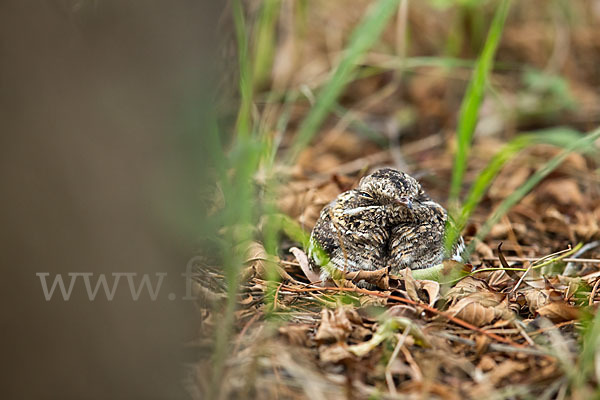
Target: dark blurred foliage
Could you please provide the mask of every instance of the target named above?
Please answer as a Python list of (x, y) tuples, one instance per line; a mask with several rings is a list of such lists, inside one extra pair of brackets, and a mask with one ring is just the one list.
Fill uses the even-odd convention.
[[(1, 329), (4, 334), (2, 398), (95, 399), (185, 399), (185, 372), (183, 343), (196, 337), (192, 302), (167, 300), (167, 293), (184, 294), (184, 279), (180, 276), (193, 252), (205, 209), (198, 206), (198, 195), (211, 179), (206, 174), (210, 158), (204, 153), (203, 136), (215, 87), (218, 34), (217, 27), (225, 2), (195, 1), (73, 1), (17, 1), (0, 2), (0, 178), (1, 188), (0, 213), (3, 276)], [(80, 280), (68, 303), (57, 297), (46, 303), (36, 272), (62, 273), (75, 272), (109, 273), (113, 272), (168, 273), (157, 301), (132, 301), (129, 292), (121, 287), (112, 303), (101, 297), (89, 302)]]

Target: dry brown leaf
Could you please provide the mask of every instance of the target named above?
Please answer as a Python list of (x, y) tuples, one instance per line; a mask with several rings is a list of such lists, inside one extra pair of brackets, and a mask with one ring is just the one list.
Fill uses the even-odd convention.
[(346, 314), (346, 308), (342, 307), (338, 307), (335, 311), (324, 309), (321, 312), (321, 319), (319, 327), (316, 334), (315, 339), (320, 342), (340, 342), (345, 340), (350, 334), (352, 330), (352, 325)]
[(440, 291), (440, 284), (437, 282), (429, 280), (421, 280), (416, 282), (420, 285), (420, 289), (424, 291), (428, 294), (429, 300), (429, 306), (433, 306), (439, 297)]
[(479, 335), (475, 337), (475, 347), (476, 353), (479, 357), (480, 356), (488, 351), (487, 350), (491, 342), (491, 339), (487, 336), (483, 335)]
[(530, 312), (535, 313), (539, 309), (549, 303), (549, 296), (545, 291), (532, 288), (531, 289), (520, 291), (520, 293), (523, 293), (527, 302)]
[(551, 232), (561, 236), (569, 238), (569, 240), (574, 241), (575, 239), (572, 228), (572, 223), (568, 217), (563, 214), (554, 207), (550, 207), (545, 210), (542, 219), (544, 226), (544, 230), (547, 232)]
[(353, 339), (355, 339), (362, 342), (364, 341), (373, 334), (372, 330), (367, 328), (362, 325), (354, 325), (353, 328), (352, 332), (350, 336)]
[(569, 154), (561, 164), (560, 169), (569, 171), (567, 170), (571, 169), (586, 172), (588, 171), (587, 162), (584, 156), (576, 152), (574, 152)]
[[(442, 384), (434, 382), (414, 380), (408, 380), (399, 387), (403, 393), (409, 393), (414, 396), (407, 398), (415, 398), (419, 399), (424, 398), (428, 398), (450, 400), (460, 400), (466, 398), (459, 393), (457, 388), (451, 387), (446, 384)], [(425, 392), (429, 395), (426, 397), (422, 396)]]
[(405, 268), (401, 273), (404, 279), (405, 289), (409, 298), (415, 301), (420, 302), (417, 292), (417, 285), (415, 279), (413, 278), (411, 270), (409, 268)]
[[(379, 307), (387, 305), (388, 301), (389, 300), (385, 297), (365, 296), (361, 296), (360, 298), (359, 296), (359, 301), (361, 308), (369, 307), (371, 306), (375, 307)], [(392, 293), (388, 291), (383, 291), (385, 292), (380, 292), (384, 295), (388, 295)]]
[(543, 306), (537, 310), (538, 314), (549, 319), (553, 322), (558, 323), (556, 322), (570, 321), (579, 318), (579, 309), (568, 304), (569, 303), (559, 302), (555, 301), (557, 302), (552, 302)]
[(246, 250), (244, 264), (248, 265), (241, 273), (241, 281), (247, 281), (253, 277), (267, 278), (268, 274), (267, 268), (271, 268), (277, 272), (282, 279), (293, 281), (295, 280), (282, 268), (278, 264), (279, 260), (277, 257), (269, 256), (261, 243), (255, 242), (253, 241), (248, 244)]
[(357, 309), (350, 307), (344, 307), (345, 314), (349, 321), (353, 323), (354, 324), (360, 325), (364, 322), (362, 318), (358, 312)]
[(354, 356), (348, 351), (347, 346), (343, 343), (335, 343), (331, 345), (323, 345), (319, 347), (319, 357), (322, 362), (329, 363), (338, 363), (346, 359), (350, 359)]
[(257, 242), (250, 242), (246, 250), (246, 258), (244, 262), (246, 264), (248, 264), (248, 268), (252, 268), (258, 276), (264, 276), (266, 273), (265, 266), (265, 262), (268, 257), (263, 245)]
[(497, 364), (491, 356), (487, 355), (483, 355), (478, 365), (478, 368), (485, 372), (487, 372), (493, 370), (497, 365)]
[[(406, 268), (399, 273), (403, 276), (403, 280), (407, 294), (411, 300), (418, 302), (426, 302), (432, 307), (439, 297), (440, 289), (439, 283), (431, 280), (415, 280), (410, 269)], [(426, 292), (427, 296), (424, 296)]]
[(578, 237), (587, 240), (591, 239), (593, 237), (597, 237), (600, 232), (600, 227), (598, 222), (600, 219), (595, 213), (587, 213), (578, 210), (575, 214), (576, 216), (576, 222), (574, 225), (574, 230)]
[(521, 372), (527, 370), (527, 365), (526, 363), (510, 360), (510, 359), (503, 362), (499, 365), (494, 368), (491, 372), (487, 374), (488, 379), (493, 383), (496, 384), (500, 383), (500, 381), (509, 376), (513, 374)]
[(577, 278), (578, 279), (573, 279), (569, 281), (566, 290), (565, 289), (563, 299), (568, 300), (572, 298), (580, 288), (581, 288), (582, 284), (581, 280)]
[(483, 281), (474, 277), (468, 276), (463, 279), (456, 284), (453, 288), (449, 290), (445, 297), (448, 300), (453, 303), (473, 293), (484, 291), (489, 291), (488, 285)]
[(504, 295), (498, 293), (486, 292), (480, 292), (478, 293), (473, 293), (468, 296), (461, 299), (449, 308), (448, 312), (455, 316), (476, 326), (483, 326), (490, 323), (496, 319), (503, 317), (505, 318), (510, 317), (511, 314), (507, 307), (506, 302), (503, 302)]
[(447, 108), (443, 101), (444, 94), (448, 83), (441, 73), (431, 73), (433, 74), (421, 75), (417, 74), (409, 80), (408, 91), (412, 101), (415, 103), (419, 110), (419, 114), (431, 118), (442, 117), (447, 112)]
[(291, 217), (296, 218), (301, 225), (307, 229), (312, 229), (319, 216), (321, 209), (337, 196), (341, 192), (338, 186), (334, 181), (329, 181), (319, 184), (312, 182), (301, 181), (299, 182), (292, 182), (280, 188), (277, 205), (280, 210)]
[(517, 167), (505, 168), (494, 181), (490, 187), (488, 194), (489, 197), (495, 200), (503, 199), (513, 192), (526, 181), (530, 174), (530, 168), (521, 165)]
[(306, 277), (308, 278), (311, 283), (313, 283), (321, 281), (320, 275), (311, 268), (308, 258), (305, 252), (298, 248), (292, 247), (289, 251), (294, 255)]
[(279, 210), (283, 213), (288, 215), (293, 218), (297, 218), (301, 215), (305, 208), (314, 202), (315, 190), (311, 188), (309, 183), (303, 181), (301, 182), (292, 182), (279, 189), (277, 205)]
[(394, 305), (387, 309), (385, 313), (390, 317), (398, 317), (415, 318), (418, 313), (417, 309), (411, 305), (402, 304)]
[(488, 245), (483, 242), (478, 242), (476, 246), (476, 252), (483, 258), (491, 259), (495, 258), (493, 250)]
[[(329, 153), (332, 153), (345, 160), (349, 160), (364, 157), (367, 149), (373, 147), (372, 143), (370, 143), (363, 138), (348, 130), (342, 130), (332, 129), (327, 132), (321, 141), (322, 149)], [(334, 167), (336, 167), (341, 163), (337, 163)], [(328, 169), (322, 168), (325, 172)]]
[(319, 139), (319, 145), (308, 147), (301, 152), (297, 162), (304, 170), (308, 172), (329, 173), (336, 170), (339, 165), (357, 158), (363, 157), (367, 154), (378, 149), (372, 143), (347, 130), (341, 129), (330, 129)]
[(539, 189), (537, 193), (538, 198), (545, 201), (549, 201), (563, 205), (569, 205), (581, 207), (584, 202), (584, 198), (576, 181), (571, 178), (566, 178), (564, 179), (556, 179), (545, 182)]
[(526, 285), (530, 287), (535, 289), (542, 290), (547, 287), (547, 282), (538, 269), (531, 269), (529, 273), (523, 281)]
[(510, 285), (514, 285), (515, 281), (506, 271), (502, 270), (493, 271), (488, 275), (486, 280), (490, 288), (500, 292), (504, 288), (508, 287)]
[(351, 272), (345, 274), (346, 279), (353, 282), (360, 282), (361, 280), (374, 285), (383, 290), (387, 290), (390, 288), (389, 283), (389, 275), (386, 267), (381, 269), (372, 271), (362, 270)]

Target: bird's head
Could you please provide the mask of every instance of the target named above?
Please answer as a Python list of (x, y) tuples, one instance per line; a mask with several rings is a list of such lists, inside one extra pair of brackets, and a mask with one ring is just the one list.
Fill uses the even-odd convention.
[(388, 168), (384, 168), (378, 170), (367, 176), (361, 179), (357, 189), (359, 195), (371, 200), (376, 204), (390, 208), (399, 208), (412, 209), (419, 197), (423, 192), (420, 185), (417, 180), (405, 173), (400, 171)]
[(412, 221), (430, 217), (432, 204), (439, 206), (426, 195), (417, 180), (403, 172), (388, 168), (380, 169), (361, 179), (356, 189), (349, 190), (339, 195), (332, 205), (330, 212), (336, 226), (340, 227), (345, 232), (362, 232), (366, 235), (375, 230), (395, 225), (407, 221)]

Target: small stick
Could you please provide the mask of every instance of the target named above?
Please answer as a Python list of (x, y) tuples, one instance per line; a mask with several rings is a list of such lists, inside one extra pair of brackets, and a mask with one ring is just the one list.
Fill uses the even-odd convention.
[(435, 314), (442, 316), (450, 321), (470, 330), (487, 336), (499, 342), (508, 344), (517, 347), (524, 347), (524, 345), (515, 342), (511, 340), (486, 331), (448, 313), (436, 309), (426, 304), (417, 302), (401, 297), (368, 290), (359, 288), (335, 287), (313, 288), (294, 288), (288, 287), (287, 289), (291, 291), (302, 292), (324, 291), (327, 290), (342, 292), (351, 292), (364, 294), (382, 298), (391, 299), (416, 306), (420, 307)]
[(275, 292), (274, 297), (273, 307), (273, 311), (276, 311), (278, 307), (278, 298), (279, 292), (283, 284), (283, 282), (281, 282), (278, 286)]
[(521, 324), (521, 322), (517, 320), (512, 322), (514, 323), (513, 324), (517, 329), (520, 333), (523, 338), (528, 342), (530, 346), (534, 347), (535, 345), (535, 343), (527, 333)]
[[(565, 258), (561, 260), (565, 262), (584, 263), (600, 263), (600, 259), (578, 258)], [(535, 261), (539, 260), (538, 258), (528, 257), (505, 257), (506, 261), (515, 261), (519, 262), (530, 261)], [(485, 258), (485, 257), (480, 260), (487, 261), (497, 261), (497, 258)]]
[(533, 267), (533, 263), (530, 263), (529, 267), (526, 270), (521, 276), (517, 283), (509, 293), (514, 293), (519, 287), (523, 281), (525, 277)]
[(408, 363), (411, 367), (415, 373), (415, 381), (419, 382), (423, 380), (423, 375), (418, 365), (415, 361), (410, 352), (406, 347), (402, 347), (401, 350), (403, 353)]
[[(509, 353), (522, 353), (541, 356), (548, 356), (550, 355), (540, 350), (524, 347), (518, 347), (510, 346), (502, 344), (493, 343), (489, 345), (489, 349), (495, 351)], [(475, 341), (457, 336), (450, 334), (446, 332), (431, 332), (431, 334), (453, 341), (465, 344), (471, 347), (475, 347), (476, 345)]]
[(237, 337), (236, 343), (233, 352), (233, 354), (237, 353), (241, 344), (241, 342), (246, 332), (251, 325), (258, 319), (259, 315), (258, 313), (255, 313), (250, 319), (244, 326), (241, 331)]
[(397, 393), (395, 385), (393, 381), (393, 377), (390, 370), (392, 364), (396, 359), (402, 346), (403, 346), (406, 338), (410, 330), (410, 326), (406, 326), (402, 335), (398, 340), (398, 342), (394, 349), (394, 350), (387, 364), (385, 372), (386, 382), (388, 386), (389, 391), (395, 396)]
[(549, 330), (553, 329), (557, 329), (563, 326), (573, 324), (577, 321), (576, 320), (572, 320), (570, 321), (566, 321), (553, 325), (549, 327), (539, 329), (530, 333), (530, 336), (536, 336)]

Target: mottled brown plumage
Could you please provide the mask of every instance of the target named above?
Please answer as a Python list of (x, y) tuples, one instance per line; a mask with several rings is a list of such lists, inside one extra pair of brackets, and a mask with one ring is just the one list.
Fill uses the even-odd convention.
[[(433, 201), (426, 195), (417, 181), (407, 174), (393, 169), (383, 168), (363, 178), (357, 188), (342, 193), (322, 210), (319, 218), (311, 234), (311, 244), (309, 250), (309, 256), (314, 266), (323, 265), (324, 261), (316, 249), (318, 244), (328, 255), (333, 266), (341, 270), (351, 271), (364, 270), (374, 270), (389, 266), (394, 274), (407, 267), (414, 269), (428, 268), (440, 263), (445, 258), (444, 245), (444, 236), (447, 214), (443, 207)], [(454, 259), (459, 256), (463, 249), (462, 243), (456, 247)]]

